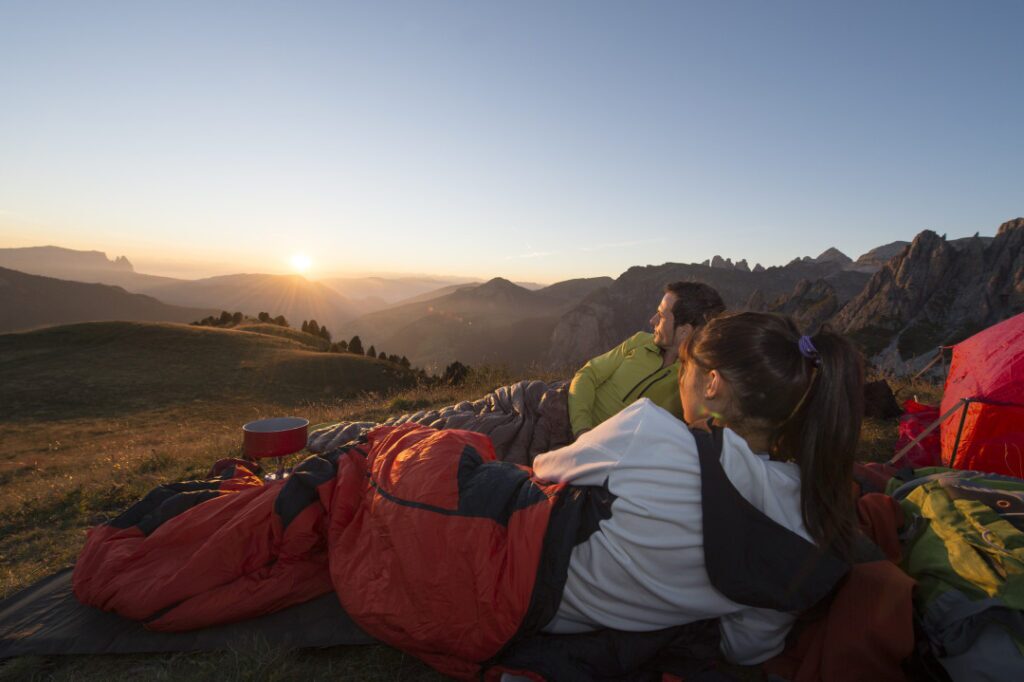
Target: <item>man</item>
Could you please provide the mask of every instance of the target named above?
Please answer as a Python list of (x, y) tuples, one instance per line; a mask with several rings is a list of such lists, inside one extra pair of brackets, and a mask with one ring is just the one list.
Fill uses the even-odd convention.
[(651, 321), (654, 333), (639, 332), (612, 350), (587, 362), (575, 375), (569, 388), (568, 405), (573, 436), (578, 437), (644, 396), (682, 420), (678, 383), (678, 347), (695, 328), (726, 309), (718, 292), (710, 286), (695, 282), (675, 282), (666, 285), (664, 295)]

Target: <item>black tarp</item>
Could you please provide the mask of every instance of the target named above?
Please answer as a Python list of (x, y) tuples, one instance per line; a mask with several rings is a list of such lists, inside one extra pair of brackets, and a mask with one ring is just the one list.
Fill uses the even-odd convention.
[(368, 644), (376, 641), (360, 629), (347, 615), (332, 592), (307, 602), (254, 619), (181, 633), (163, 633), (146, 630), (140, 623), (81, 604), (72, 594), (70, 568), (46, 578), (0, 602), (0, 658), (29, 655), (178, 652), (182, 651), (201, 651), (250, 646), (260, 639), (289, 648)]

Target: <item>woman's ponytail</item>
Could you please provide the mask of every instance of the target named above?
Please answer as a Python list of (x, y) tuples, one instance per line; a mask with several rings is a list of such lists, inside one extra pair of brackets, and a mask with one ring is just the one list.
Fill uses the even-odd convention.
[(863, 368), (861, 354), (843, 337), (826, 329), (809, 338), (817, 356), (806, 398), (791, 419), (781, 425), (776, 435), (777, 450), (792, 456), (797, 462), (801, 471), (802, 513), (807, 529), (820, 544), (831, 547), (841, 555), (848, 555), (855, 531), (855, 513), (852, 492), (852, 469), (863, 417)]

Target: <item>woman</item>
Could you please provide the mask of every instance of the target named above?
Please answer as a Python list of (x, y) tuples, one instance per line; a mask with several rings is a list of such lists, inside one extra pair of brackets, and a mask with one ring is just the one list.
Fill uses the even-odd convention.
[(800, 335), (791, 320), (769, 314), (739, 313), (720, 317), (699, 328), (681, 348), (680, 391), (686, 425), (645, 399), (639, 401), (565, 448), (538, 457), (533, 464), (537, 478), (583, 486), (606, 486), (613, 497), (610, 515), (586, 541), (574, 547), (560, 606), (545, 630), (552, 633), (575, 633), (605, 627), (630, 631), (653, 630), (708, 618), (720, 618), (723, 652), (734, 662), (753, 665), (780, 652), (794, 617), (790, 613), (736, 604), (713, 587), (706, 568), (702, 528), (701, 469), (694, 437), (686, 426), (702, 428), (711, 420), (725, 427), (720, 463), (731, 483), (746, 500), (772, 520), (823, 547), (848, 555), (854, 531), (853, 501), (849, 493), (851, 469), (861, 421), (862, 371), (860, 355), (844, 338), (826, 331), (810, 337)]

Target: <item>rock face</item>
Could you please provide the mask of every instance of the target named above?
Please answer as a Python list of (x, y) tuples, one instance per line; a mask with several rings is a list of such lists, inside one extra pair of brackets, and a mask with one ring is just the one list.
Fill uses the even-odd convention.
[(875, 248), (862, 255), (855, 261), (847, 265), (847, 269), (871, 273), (877, 272), (890, 260), (901, 253), (909, 244), (909, 242), (903, 241), (896, 241)]
[(977, 237), (951, 243), (931, 231), (924, 231), (874, 275), (861, 293), (848, 303), (832, 320), (833, 327), (848, 334), (882, 365), (894, 367), (909, 359), (932, 351), (939, 346), (955, 343), (988, 326), (1024, 310), (1024, 217), (1003, 223), (992, 241)]
[(805, 279), (798, 282), (791, 294), (766, 307), (768, 311), (787, 315), (792, 317), (800, 329), (810, 334), (815, 332), (840, 309), (841, 305), (839, 297), (834, 286), (824, 279), (817, 280), (813, 283)]

